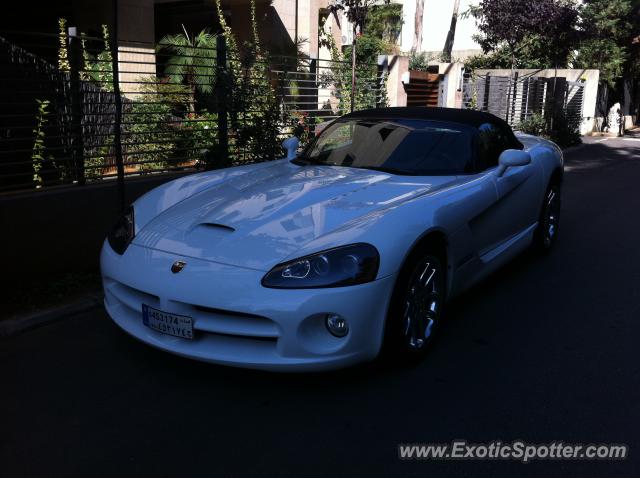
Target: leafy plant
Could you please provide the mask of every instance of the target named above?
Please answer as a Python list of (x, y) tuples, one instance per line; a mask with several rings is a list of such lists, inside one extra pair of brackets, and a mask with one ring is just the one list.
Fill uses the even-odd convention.
[(314, 136), (313, 124), (310, 119), (308, 113), (303, 111), (292, 111), (289, 115), (290, 121), (289, 130), (289, 134), (298, 137), (301, 146), (306, 145)]
[(58, 67), (60, 71), (70, 71), (68, 48), (67, 19), (63, 18), (59, 18), (58, 21), (59, 32), (58, 35)]
[(553, 141), (561, 147), (565, 147), (580, 143), (581, 141), (579, 127), (580, 129), (580, 118), (568, 118), (561, 110), (552, 117), (548, 118), (539, 113), (535, 113), (519, 123), (516, 129), (524, 133), (545, 137)]
[[(358, 75), (358, 60), (364, 58), (368, 57), (367, 52), (371, 50), (376, 51), (376, 55), (382, 51), (380, 44), (384, 42), (382, 38), (371, 36), (358, 38), (358, 33), (362, 34), (368, 16), (373, 8), (381, 3), (385, 5), (389, 4), (391, 0), (335, 0), (335, 2), (328, 7), (329, 11), (336, 13), (343, 10), (352, 27), (353, 33), (353, 42), (351, 46), (345, 49), (345, 56), (350, 56), (351, 60), (351, 68), (350, 97), (348, 101), (349, 109), (344, 111), (354, 110), (358, 102), (357, 96), (360, 91), (357, 81)], [(359, 48), (358, 43), (365, 42), (365, 48)], [(344, 94), (341, 103), (343, 106), (347, 101)]]
[(206, 29), (201, 31), (194, 37), (190, 36), (183, 24), (183, 33), (175, 35), (166, 35), (157, 46), (158, 51), (168, 50), (174, 55), (168, 58), (165, 72), (171, 83), (178, 84), (186, 83), (190, 87), (191, 95), (189, 103), (189, 113), (195, 113), (195, 96), (197, 91), (204, 94), (212, 93), (215, 81), (216, 65), (216, 35), (210, 34)]
[(428, 71), (429, 63), (434, 60), (438, 60), (438, 56), (431, 55), (426, 52), (417, 52), (412, 54), (411, 55), (409, 61), (409, 70), (422, 71)]
[(88, 180), (97, 180), (102, 178), (103, 172), (111, 158), (114, 158), (114, 139), (113, 135), (105, 135), (100, 137), (98, 145), (91, 147), (85, 146), (83, 162), (84, 166), (84, 177)]
[[(245, 54), (241, 57), (235, 37), (225, 20), (219, 0), (216, 2), (219, 19), (227, 45), (227, 52), (229, 83), (233, 91), (230, 120), (237, 141), (234, 147), (244, 149), (253, 160), (270, 160), (280, 156), (282, 152), (280, 144), (280, 130), (283, 126), (281, 104), (270, 82), (268, 55), (262, 48), (258, 33), (255, 5), (255, 0), (251, 0), (249, 5), (250, 11), (252, 39), (244, 46)], [(243, 152), (236, 150), (233, 159), (240, 160)]]
[(146, 171), (164, 168), (170, 165), (170, 159), (176, 147), (173, 133), (170, 128), (171, 113), (168, 105), (158, 101), (137, 101), (131, 103), (125, 115), (125, 122), (130, 123), (125, 126), (126, 135), (122, 143), (123, 155), (126, 164), (137, 164), (137, 170)]
[[(41, 187), (44, 182), (41, 173), (45, 159), (46, 150), (45, 141), (46, 135), (44, 129), (48, 122), (48, 108), (50, 104), (49, 100), (36, 99), (38, 110), (36, 117), (36, 125), (33, 131), (34, 137), (34, 146), (33, 144), (31, 159), (34, 171), (33, 180), (36, 184), (36, 187)], [(51, 155), (47, 160), (52, 161)]]
[(138, 170), (143, 171), (161, 169), (170, 165), (172, 157), (175, 153), (177, 140), (180, 134), (179, 122), (173, 114), (172, 109), (181, 110), (185, 108), (190, 92), (186, 86), (172, 84), (165, 81), (157, 81), (156, 76), (142, 77), (140, 93), (133, 102), (127, 103), (124, 109), (122, 146), (125, 163), (132, 165), (136, 163)]
[(466, 105), (467, 108), (473, 110), (478, 110), (478, 89), (476, 80), (470, 83), (471, 92), (465, 91), (467, 104)]
[(538, 136), (542, 135), (546, 133), (547, 125), (545, 120), (541, 113), (534, 113), (524, 120), (519, 123), (516, 129), (524, 133)]
[[(371, 37), (363, 35), (356, 45), (356, 86), (354, 92), (354, 110), (370, 108), (387, 104), (386, 83), (385, 78), (379, 80), (377, 68), (377, 59), (379, 43)], [(321, 77), (321, 83), (323, 87), (332, 89), (332, 94), (337, 100), (337, 114), (344, 114), (351, 111), (351, 97), (352, 65), (347, 60), (352, 54), (352, 46), (345, 47), (344, 54), (339, 51), (332, 35), (324, 33), (323, 40), (330, 50), (331, 54), (331, 62), (329, 70), (323, 73)]]
[(218, 115), (215, 113), (210, 113), (205, 110), (198, 113), (188, 114), (185, 119), (179, 127), (176, 138), (181, 162), (187, 163), (194, 162), (198, 165), (209, 158), (216, 151), (217, 145), (217, 135)]
[(229, 78), (229, 85), (238, 86), (242, 76), (242, 67), (240, 51), (234, 35), (225, 18), (221, 3), (221, 0), (215, 0), (216, 8), (216, 12), (218, 17), (218, 21), (222, 30), (222, 34), (225, 38), (227, 54), (227, 65), (220, 65), (228, 72)]
[(95, 54), (91, 54), (87, 47), (86, 35), (82, 34), (81, 39), (84, 66), (81, 72), (81, 78), (86, 81), (93, 81), (106, 91), (113, 92), (113, 72), (112, 57), (109, 31), (107, 25), (102, 25), (102, 49)]
[(396, 48), (391, 39), (402, 26), (402, 5), (388, 2), (353, 1), (343, 3), (350, 21), (361, 29), (361, 34), (353, 45), (345, 46), (343, 53), (337, 49), (332, 35), (321, 32), (324, 41), (331, 53), (333, 63), (332, 72), (327, 78), (335, 82), (336, 94), (340, 101), (338, 110), (343, 114), (351, 110), (351, 103), (352, 71), (353, 56), (355, 51), (355, 72), (356, 82), (354, 92), (354, 109), (362, 109), (388, 105), (388, 100), (386, 86), (386, 76), (379, 78), (377, 65), (378, 55), (393, 53)]

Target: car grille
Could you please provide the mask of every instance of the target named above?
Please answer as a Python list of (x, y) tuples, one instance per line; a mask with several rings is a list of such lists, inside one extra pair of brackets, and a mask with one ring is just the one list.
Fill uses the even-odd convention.
[(158, 296), (129, 286), (113, 279), (104, 278), (105, 297), (112, 304), (119, 304), (125, 308), (128, 320), (136, 320), (142, 323), (142, 304), (168, 312), (192, 317), (194, 321), (194, 341), (210, 337), (215, 337), (238, 340), (247, 343), (251, 342), (274, 346), (277, 342), (279, 335), (279, 329), (275, 322), (265, 317), (256, 315), (176, 301), (169, 301), (162, 305)]

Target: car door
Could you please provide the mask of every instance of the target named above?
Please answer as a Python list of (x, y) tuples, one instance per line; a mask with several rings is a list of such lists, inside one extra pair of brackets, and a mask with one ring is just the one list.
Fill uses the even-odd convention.
[[(535, 224), (538, 218), (539, 212), (538, 198), (542, 177), (540, 165), (533, 161), (525, 166), (510, 167), (500, 176), (496, 175), (499, 156), (504, 150), (513, 148), (514, 144), (507, 132), (503, 130), (501, 126), (488, 123), (486, 128), (490, 128), (491, 132), (485, 139), (493, 142), (496, 146), (492, 152), (487, 170), (493, 172), (492, 176), (496, 184), (497, 200), (495, 207), (495, 227), (498, 245), (525, 232)], [(482, 138), (484, 124), (479, 129)]]
[(508, 134), (498, 124), (486, 123), (479, 126), (476, 148), (476, 168), (482, 181), (493, 186), (495, 191), (494, 202), (486, 208), (483, 213), (471, 219), (470, 226), (476, 242), (478, 255), (487, 260), (492, 257), (492, 252), (502, 244), (524, 231), (536, 222), (538, 205), (534, 198), (538, 196), (538, 166), (533, 163), (524, 166), (510, 167), (501, 176), (497, 175), (499, 158), (500, 154), (514, 145)]
[(446, 209), (443, 214), (453, 224), (449, 229), (453, 231), (449, 239), (451, 248), (455, 255), (452, 259), (455, 270), (452, 291), (454, 295), (471, 286), (482, 276), (486, 268), (480, 256), (490, 250), (499, 239), (494, 223), (498, 222), (495, 216), (494, 208), (497, 201), (496, 183), (493, 172), (486, 170), (467, 174), (458, 177), (459, 183), (452, 191), (451, 197), (447, 198)]
[(509, 134), (501, 130), (500, 126), (492, 123), (480, 125), (475, 140), (475, 154), (473, 174), (464, 176), (464, 181), (457, 189), (464, 206), (457, 210), (462, 213), (460, 217), (464, 225), (454, 237), (455, 245), (461, 253), (456, 265), (456, 282), (455, 286), (458, 291), (466, 289), (496, 268), (508, 258), (510, 253), (514, 253), (514, 248), (509, 247), (513, 239), (536, 222), (539, 193), (535, 192), (540, 174), (538, 170), (539, 166), (533, 163), (525, 166), (508, 168), (500, 178), (497, 174), (499, 156), (504, 150), (518, 146)]

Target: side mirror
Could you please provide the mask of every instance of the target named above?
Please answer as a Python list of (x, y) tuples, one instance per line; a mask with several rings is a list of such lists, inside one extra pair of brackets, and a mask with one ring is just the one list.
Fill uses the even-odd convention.
[(499, 165), (496, 174), (499, 177), (503, 175), (507, 168), (512, 167), (519, 166), (523, 166), (527, 165), (531, 163), (531, 157), (529, 153), (525, 151), (521, 150), (511, 149), (507, 149), (500, 154), (499, 161)]
[(286, 150), (287, 154), (286, 159), (291, 160), (295, 158), (297, 154), (297, 150), (299, 145), (299, 140), (296, 136), (292, 136), (282, 141), (282, 147)]

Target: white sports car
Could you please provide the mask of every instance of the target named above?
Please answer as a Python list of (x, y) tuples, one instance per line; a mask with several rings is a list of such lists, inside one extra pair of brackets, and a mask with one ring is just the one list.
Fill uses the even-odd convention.
[(445, 303), (531, 245), (547, 251), (555, 241), (558, 228), (563, 164), (561, 149), (547, 140), (512, 132), (508, 124), (493, 115), (467, 110), (431, 108), (387, 108), (361, 111), (343, 116), (324, 129), (301, 154), (275, 161), (195, 174), (166, 183), (139, 198), (117, 223), (102, 248), (101, 259), (106, 311), (122, 329), (145, 343), (182, 356), (215, 363), (274, 370), (314, 370), (341, 367), (373, 359), (382, 352), (409, 361), (424, 354), (440, 324)]

